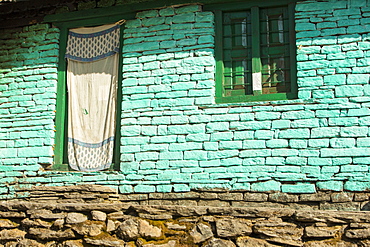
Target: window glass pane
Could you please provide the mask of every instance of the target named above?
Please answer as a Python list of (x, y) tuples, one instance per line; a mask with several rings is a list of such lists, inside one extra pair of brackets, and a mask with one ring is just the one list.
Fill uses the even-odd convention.
[(223, 20), (223, 50), (224, 72), (223, 90), (224, 96), (246, 95), (250, 95), (254, 92), (252, 91), (251, 56), (251, 16), (249, 11), (244, 11), (242, 12), (238, 12), (224, 13)]
[(279, 7), (281, 8), (266, 8), (260, 10), (260, 29), (261, 41), (260, 48), (261, 52), (262, 74), (262, 94), (285, 93), (290, 92), (290, 85), (291, 81), (290, 77), (289, 50), (289, 41), (288, 18), (287, 8)]

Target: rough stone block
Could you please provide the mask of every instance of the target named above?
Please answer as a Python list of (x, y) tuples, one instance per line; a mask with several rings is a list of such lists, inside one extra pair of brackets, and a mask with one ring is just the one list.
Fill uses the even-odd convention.
[(340, 191), (344, 190), (343, 189), (343, 182), (341, 181), (327, 181), (323, 182), (317, 182), (316, 185), (318, 189), (323, 190)]
[(276, 181), (270, 180), (272, 181), (260, 182), (259, 182), (251, 184), (251, 190), (254, 191), (261, 192), (276, 191), (280, 191), (281, 185), (281, 183)]
[(156, 186), (152, 185), (139, 185), (141, 184), (134, 186), (134, 192), (139, 193), (151, 193), (156, 191)]
[(356, 126), (352, 127), (341, 127), (340, 135), (343, 137), (366, 137), (369, 131), (368, 127), (359, 127)]
[(321, 127), (319, 128), (313, 128), (311, 131), (311, 138), (317, 138), (334, 137), (339, 137), (340, 128), (338, 127)]
[(298, 184), (293, 184), (291, 185), (287, 184), (283, 184), (281, 187), (281, 191), (284, 193), (316, 193), (316, 189), (314, 184), (304, 183), (296, 183)]
[(287, 129), (285, 130), (281, 130), (278, 135), (279, 138), (284, 139), (305, 139), (310, 137), (310, 130), (308, 129)]
[(353, 85), (349, 86), (349, 85), (347, 86), (339, 86), (335, 88), (335, 93), (336, 97), (346, 97), (361, 96), (364, 94), (364, 90), (363, 86), (359, 85)]
[(321, 150), (321, 157), (348, 157), (355, 156), (359, 157), (364, 156), (362, 157), (369, 156), (370, 156), (370, 150), (366, 148), (344, 148), (340, 149), (336, 148), (324, 148), (322, 149)]

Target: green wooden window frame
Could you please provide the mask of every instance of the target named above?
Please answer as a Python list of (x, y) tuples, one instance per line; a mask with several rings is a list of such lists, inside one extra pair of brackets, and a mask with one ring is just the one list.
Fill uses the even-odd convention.
[[(78, 16), (82, 13), (68, 13), (70, 17), (76, 16), (76, 19), (72, 18), (73, 20), (54, 23), (60, 30), (59, 52), (58, 71), (57, 97), (56, 104), (55, 131), (54, 163), (51, 169), (61, 171), (67, 171), (71, 170), (68, 164), (67, 155), (67, 116), (68, 118), (67, 109), (67, 91), (66, 82), (67, 84), (66, 75), (67, 63), (65, 57), (65, 55), (69, 29), (81, 27), (96, 26), (107, 24), (114, 23), (122, 19), (122, 15), (118, 16), (104, 16), (97, 18), (86, 18), (81, 20)], [(113, 163), (109, 170), (119, 170), (120, 156), (120, 127), (122, 95), (122, 74), (120, 70), (118, 75), (117, 103), (115, 141)], [(123, 38), (123, 33), (124, 25), (121, 25), (120, 40), (120, 49), (119, 53), (122, 54)], [(120, 54), (119, 58), (119, 70), (122, 69), (122, 57)]]
[(244, 5), (248, 8), (243, 8), (243, 5), (227, 6), (214, 10), (215, 16), (216, 35), (215, 44), (216, 68), (216, 103), (226, 103), (256, 101), (264, 101), (293, 99), (297, 98), (296, 67), (296, 51), (295, 38), (294, 3), (283, 3), (287, 1), (282, 0), (278, 5), (276, 1), (266, 1), (260, 6), (255, 6), (250, 2)]

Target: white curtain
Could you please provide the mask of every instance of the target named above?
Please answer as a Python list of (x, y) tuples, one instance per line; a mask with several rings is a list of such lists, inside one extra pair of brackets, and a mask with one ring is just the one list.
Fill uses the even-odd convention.
[(68, 111), (68, 159), (70, 167), (75, 170), (84, 171), (95, 171), (107, 169), (111, 166), (113, 158), (116, 106), (116, 102), (118, 75), (119, 25), (105, 25), (100, 27), (71, 29), (69, 33), (66, 53), (67, 63)]

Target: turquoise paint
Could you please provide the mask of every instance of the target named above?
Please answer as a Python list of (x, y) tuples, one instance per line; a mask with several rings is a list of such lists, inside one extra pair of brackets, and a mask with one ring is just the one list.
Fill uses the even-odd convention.
[[(195, 188), (212, 188), (243, 189), (253, 191), (280, 191), (288, 193), (313, 193), (318, 190), (349, 191), (362, 191), (370, 188), (368, 181), (363, 181), (368, 175), (370, 136), (370, 96), (370, 44), (368, 40), (369, 8), (363, 7), (359, 1), (335, 0), (330, 2), (314, 1), (298, 2), (296, 8), (298, 99), (288, 101), (239, 103), (235, 104), (215, 104), (214, 16), (212, 12), (202, 11), (199, 5), (166, 8), (139, 12), (135, 19), (127, 20), (124, 31), (123, 62), (123, 108), (121, 124), (120, 170), (115, 172), (85, 173), (62, 175), (56, 171), (42, 172), (43, 166), (52, 163), (54, 138), (53, 125), (56, 94), (56, 74), (59, 31), (46, 24), (34, 25), (18, 30), (1, 30), (0, 53), (0, 167), (5, 181), (42, 185), (62, 185), (82, 183), (94, 183), (112, 186), (119, 189), (120, 193), (185, 192)], [(2, 196), (13, 189), (11, 184), (8, 190), (0, 190)]]

